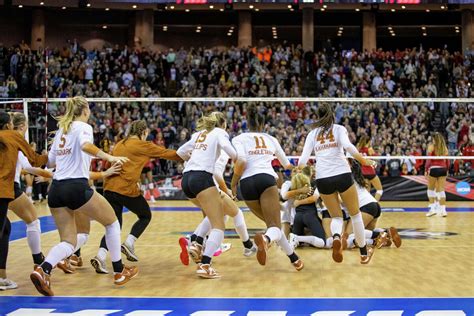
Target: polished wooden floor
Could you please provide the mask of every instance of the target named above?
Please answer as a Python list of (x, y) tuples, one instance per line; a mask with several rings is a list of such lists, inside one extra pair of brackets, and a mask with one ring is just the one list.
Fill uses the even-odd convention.
[[(89, 242), (83, 249), (84, 267), (71, 276), (55, 270), (52, 277), (52, 288), (58, 296), (188, 297), (474, 297), (474, 212), (452, 212), (445, 218), (438, 217), (426, 218), (422, 212), (385, 212), (378, 223), (380, 227), (395, 226), (404, 230), (403, 246), (399, 249), (394, 248), (377, 250), (372, 262), (366, 266), (359, 264), (358, 251), (345, 251), (344, 263), (338, 264), (332, 261), (330, 251), (311, 248), (300, 248), (296, 250), (305, 263), (305, 268), (298, 273), (276, 246), (270, 249), (267, 267), (260, 266), (254, 257), (248, 259), (242, 255), (242, 245), (238, 239), (226, 239), (233, 245), (232, 249), (214, 260), (214, 267), (224, 276), (219, 280), (202, 280), (195, 276), (195, 265), (183, 266), (179, 260), (178, 236), (184, 232), (192, 231), (201, 219), (201, 213), (194, 211), (155, 211), (150, 226), (136, 244), (136, 251), (139, 258), (140, 275), (122, 288), (114, 286), (111, 275), (97, 275), (89, 264), (89, 259), (96, 254), (100, 236), (105, 232), (99, 224), (93, 222)], [(31, 256), (25, 238), (11, 242), (8, 266), (8, 276), (19, 284), (18, 290), (0, 292), (0, 295), (38, 295), (29, 279), (32, 268)], [(58, 241), (57, 230), (42, 234), (43, 249), (45, 253)], [(263, 224), (250, 213), (244, 212), (249, 229), (263, 229)], [(383, 207), (424, 207), (427, 203), (383, 203)], [(133, 214), (127, 212), (124, 216), (124, 238), (135, 218)], [(178, 202), (162, 201), (153, 206), (190, 206), (189, 202)], [(448, 206), (474, 208), (473, 203), (450, 203)], [(42, 204), (38, 207), (40, 216), (50, 215), (46, 207)], [(10, 214), (12, 221), (19, 220)], [(228, 229), (234, 225), (229, 220)], [(416, 236), (420, 239), (408, 239)]]

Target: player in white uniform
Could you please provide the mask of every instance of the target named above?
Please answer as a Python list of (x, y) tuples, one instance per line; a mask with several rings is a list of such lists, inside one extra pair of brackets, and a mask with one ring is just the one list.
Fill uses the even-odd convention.
[[(374, 165), (374, 162), (366, 159), (359, 153), (353, 144), (349, 141), (347, 130), (341, 125), (334, 124), (335, 119), (332, 107), (328, 104), (320, 104), (316, 112), (318, 119), (314, 124), (314, 128), (308, 135), (306, 139), (302, 154), (299, 161), (299, 166), (304, 167), (307, 163), (313, 151), (316, 157), (316, 169), (317, 187), (322, 199), (334, 221), (336, 216), (338, 221), (342, 221), (342, 212), (339, 197), (340, 196), (344, 202), (352, 219), (356, 239), (360, 249), (361, 259), (361, 263), (365, 264), (369, 263), (373, 253), (373, 248), (367, 249), (365, 242), (364, 231), (362, 216), (360, 212), (356, 189), (354, 185), (350, 167), (344, 154), (344, 149), (351, 153), (353, 157), (365, 165)], [(337, 262), (342, 262), (343, 258), (342, 251), (342, 245), (339, 234), (335, 234), (333, 244), (333, 259)]]
[[(216, 162), (213, 176), (215, 185), (217, 186), (221, 196), (223, 205), (223, 210), (226, 218), (230, 216), (233, 218), (235, 229), (239, 236), (244, 246), (244, 256), (249, 257), (256, 253), (256, 248), (250, 239), (244, 217), (242, 211), (231, 197), (232, 193), (227, 187), (226, 183), (223, 176), (227, 164), (230, 158), (223, 150)], [(184, 265), (189, 265), (189, 254), (196, 263), (201, 263), (202, 251), (205, 238), (211, 231), (211, 224), (208, 217), (206, 215), (194, 232), (189, 238), (183, 237), (179, 238), (179, 243), (181, 248), (180, 259)], [(201, 246), (196, 246), (193, 242), (194, 242)]]
[[(204, 252), (196, 272), (199, 277), (210, 279), (220, 278), (219, 273), (211, 267), (211, 263), (212, 257), (223, 241), (225, 227), (224, 218), (223, 203), (213, 177), (216, 162), (222, 150), (227, 153), (231, 159), (235, 161), (237, 157), (237, 153), (230, 142), (229, 137), (226, 131), (226, 120), (224, 115), (220, 112), (215, 112), (203, 117), (198, 121), (198, 128), (199, 132), (192, 135), (191, 139), (177, 150), (178, 155), (187, 161), (183, 174), (182, 183), (182, 188), (187, 197), (197, 206), (201, 208), (210, 221), (212, 229), (209, 235)], [(195, 242), (193, 242), (189, 250), (196, 254), (201, 254), (202, 246)]]
[[(387, 229), (376, 228), (377, 221), (381, 214), (381, 209), (377, 200), (369, 192), (366, 187), (366, 182), (362, 172), (360, 164), (355, 160), (349, 157), (349, 161), (351, 165), (352, 174), (354, 178), (361, 212), (365, 229), (365, 236), (367, 244), (372, 245), (376, 245), (377, 249), (385, 245), (391, 245), (393, 242), (397, 248), (401, 246), (401, 239), (396, 228), (394, 226)], [(355, 246), (354, 241), (354, 234), (351, 234), (352, 230), (350, 225), (347, 226), (346, 233), (342, 236), (342, 240), (347, 239), (346, 243), (343, 242), (343, 246), (347, 245), (348, 248), (352, 248)]]
[(48, 198), (48, 203), (62, 241), (51, 249), (44, 262), (31, 273), (30, 277), (37, 290), (46, 297), (54, 295), (50, 285), (50, 273), (54, 266), (64, 259), (72, 255), (76, 249), (81, 247), (77, 240), (77, 233), (75, 221), (75, 212), (81, 212), (105, 226), (107, 243), (111, 256), (114, 273), (114, 283), (121, 286), (138, 274), (138, 268), (124, 266), (121, 259), (121, 253), (120, 226), (113, 210), (109, 203), (99, 194), (91, 189), (88, 182), (90, 165), (92, 156), (114, 163), (125, 163), (129, 160), (124, 157), (115, 157), (105, 153), (93, 145), (93, 131), (91, 126), (87, 124), (90, 114), (89, 104), (84, 97), (75, 97), (67, 100), (65, 114), (59, 118), (59, 130), (56, 132), (48, 159), (48, 167), (56, 167)]
[(273, 169), (272, 164), (275, 155), (285, 169), (291, 169), (292, 167), (279, 143), (274, 137), (262, 132), (264, 124), (263, 115), (259, 114), (256, 105), (250, 105), (247, 109), (247, 120), (250, 132), (244, 133), (236, 137), (232, 141), (237, 151), (239, 158), (235, 166), (231, 185), (233, 194), (237, 195), (237, 186), (240, 180), (240, 187), (243, 198), (246, 204), (255, 215), (266, 223), (267, 229), (266, 234), (256, 233), (254, 241), (257, 247), (257, 260), (262, 265), (266, 264), (267, 249), (272, 242), (278, 243), (298, 271), (304, 268), (303, 261), (296, 255), (288, 242), (281, 229), (280, 206), (278, 189), (276, 183), (277, 175)]

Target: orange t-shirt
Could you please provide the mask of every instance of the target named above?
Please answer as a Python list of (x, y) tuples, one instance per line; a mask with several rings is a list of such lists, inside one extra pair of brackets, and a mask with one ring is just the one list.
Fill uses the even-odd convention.
[(14, 199), (14, 180), (18, 156), (18, 152), (22, 151), (33, 167), (39, 167), (46, 164), (48, 160), (48, 155), (40, 155), (33, 151), (33, 150), (23, 137), (17, 131), (9, 130), (0, 130), (0, 153), (1, 157), (0, 162), (0, 198)]
[(113, 151), (113, 156), (120, 156), (129, 158), (131, 160), (123, 165), (121, 173), (105, 179), (104, 184), (104, 191), (112, 191), (126, 196), (135, 197), (141, 195), (139, 184), (141, 173), (143, 168), (151, 158), (158, 158), (178, 161), (182, 161), (181, 157), (177, 155), (175, 150), (171, 150), (154, 144), (148, 141), (144, 141), (136, 138), (131, 138), (127, 140), (123, 140), (116, 144)]

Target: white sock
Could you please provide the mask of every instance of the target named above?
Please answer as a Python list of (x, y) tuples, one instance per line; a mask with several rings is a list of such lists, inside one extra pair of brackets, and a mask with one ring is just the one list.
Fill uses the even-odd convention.
[(26, 194), (29, 196), (33, 195), (32, 194), (32, 190), (33, 188), (29, 186), (26, 188)]
[(106, 226), (106, 231), (105, 235), (107, 248), (108, 248), (110, 253), (111, 259), (112, 262), (116, 262), (120, 260), (121, 260), (121, 255), (120, 226), (118, 220), (115, 221), (115, 222), (110, 225)]
[(126, 245), (132, 248), (134, 247), (134, 243), (136, 242), (137, 238), (134, 236), (130, 234), (127, 237), (126, 241), (125, 242)]
[(205, 249), (204, 250), (204, 255), (208, 257), (212, 258), (214, 254), (219, 248), (224, 239), (224, 231), (219, 229), (212, 229), (207, 240)]
[(374, 245), (375, 244), (374, 239), (370, 239), (372, 238), (368, 239), (367, 238), (366, 243), (368, 245)]
[(48, 254), (45, 260), (45, 262), (46, 262), (50, 263), (53, 267), (57, 265), (60, 261), (70, 256), (74, 253), (74, 246), (71, 244), (67, 242), (60, 242), (60, 243), (53, 247)]
[(380, 233), (382, 232), (385, 232), (385, 229), (381, 228), (376, 228), (372, 231)]
[(367, 239), (371, 239), (373, 236), (373, 231), (367, 230), (365, 230), (365, 238)]
[(83, 233), (78, 233), (77, 236), (77, 241), (76, 246), (74, 250), (75, 253), (78, 249), (82, 248), (82, 246), (86, 244), (87, 240), (88, 240), (89, 234)]
[(332, 248), (333, 242), (333, 237), (329, 237), (328, 239), (327, 237), (325, 244), (325, 248), (329, 249)]
[(99, 247), (99, 250), (97, 254), (97, 256), (101, 261), (105, 261), (107, 256), (107, 251), (108, 253), (107, 249), (101, 247), (100, 249)]
[(236, 216), (234, 217), (233, 218), (235, 229), (239, 236), (242, 242), (248, 241), (249, 239), (249, 235), (248, 233), (246, 224), (242, 211), (241, 212), (240, 208)]
[(283, 234), (279, 228), (275, 227), (272, 227), (268, 228), (265, 234), (270, 240), (270, 242), (277, 242), (282, 238)]
[(282, 235), (284, 235), (282, 231), (280, 234), (282, 237), (277, 241), (276, 241), (278, 245), (282, 248), (283, 252), (288, 256), (295, 252), (294, 251), (292, 247), (290, 245), (287, 239)]
[(315, 247), (320, 248), (324, 248), (325, 246), (325, 241), (322, 239), (315, 236), (298, 236), (295, 238), (299, 241), (297, 242), (304, 242), (310, 244)]
[(30, 249), (32, 254), (37, 254), (41, 253), (41, 228), (39, 219), (38, 219), (28, 224), (27, 225), (26, 232), (28, 245)]
[(351, 220), (355, 237), (355, 239), (359, 247), (362, 248), (366, 245), (365, 233), (365, 229), (363, 221), (362, 215), (360, 212), (355, 215), (351, 216)]
[(335, 217), (333, 218), (332, 218), (330, 226), (331, 228), (331, 232), (333, 236), (336, 234), (342, 235), (343, 222), (344, 222), (342, 217)]
[(211, 230), (211, 224), (207, 216), (202, 220), (202, 221), (196, 230), (195, 234), (198, 236), (203, 237), (203, 238), (208, 235)]
[(355, 239), (354, 234), (352, 234), (348, 237), (347, 242), (347, 248), (350, 249), (354, 248), (355, 246), (354, 241)]

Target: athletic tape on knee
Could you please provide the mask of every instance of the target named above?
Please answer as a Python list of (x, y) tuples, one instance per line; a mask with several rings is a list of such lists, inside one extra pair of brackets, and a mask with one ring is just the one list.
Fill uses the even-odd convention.
[(446, 198), (446, 194), (445, 191), (440, 191), (442, 192), (438, 192), (440, 200), (441, 199), (445, 199)]
[(26, 225), (27, 226), (26, 231), (29, 232), (37, 232), (41, 233), (41, 227), (39, 219), (36, 220)]
[(376, 193), (376, 195), (382, 196), (383, 194), (383, 190), (377, 190)]
[(433, 190), (427, 190), (427, 194), (428, 198), (436, 198), (436, 192)]

